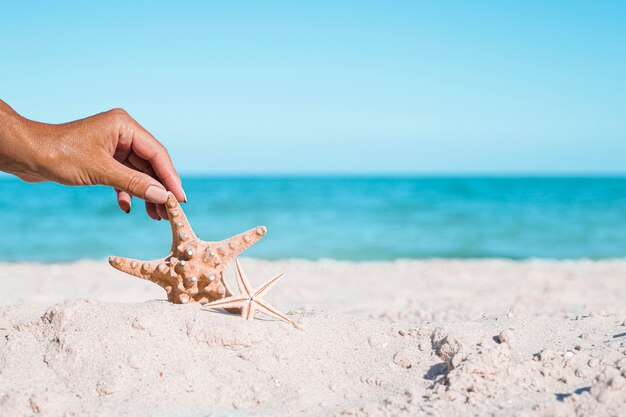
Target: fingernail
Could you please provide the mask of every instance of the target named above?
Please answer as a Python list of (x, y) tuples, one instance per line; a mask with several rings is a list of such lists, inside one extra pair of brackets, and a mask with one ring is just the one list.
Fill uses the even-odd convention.
[(125, 209), (125, 213), (128, 214), (129, 214), (131, 210), (129, 207), (126, 211)]
[(157, 186), (151, 185), (147, 190), (145, 194), (145, 198), (150, 201), (159, 204), (163, 204), (167, 201), (168, 195), (166, 190)]
[(186, 194), (184, 190), (182, 190), (183, 194), (183, 202), (186, 203), (187, 203), (187, 198)]

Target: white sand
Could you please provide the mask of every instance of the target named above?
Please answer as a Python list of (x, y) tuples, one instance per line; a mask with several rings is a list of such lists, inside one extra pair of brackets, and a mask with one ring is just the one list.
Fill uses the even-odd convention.
[(444, 416), (626, 416), (626, 261), (576, 262), (532, 261), (400, 261), (388, 263), (360, 263), (288, 261), (270, 262), (243, 258), (243, 265), (254, 285), (283, 270), (289, 274), (265, 298), (291, 316), (298, 328), (270, 320), (243, 321), (237, 316), (204, 311), (193, 305), (173, 305), (163, 301), (164, 291), (153, 284), (116, 272), (105, 262), (82, 262), (64, 265), (0, 264), (2, 304), (0, 308), (0, 416), (343, 416), (439, 415)]

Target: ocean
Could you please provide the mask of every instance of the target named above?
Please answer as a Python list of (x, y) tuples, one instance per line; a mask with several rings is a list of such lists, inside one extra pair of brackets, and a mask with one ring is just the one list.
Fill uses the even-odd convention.
[[(189, 177), (182, 180), (189, 200), (184, 209), (197, 234), (204, 240), (221, 240), (258, 225), (267, 225), (269, 234), (246, 252), (245, 256), (271, 259), (290, 258), (355, 260), (378, 260), (438, 258), (510, 258), (600, 259), (626, 257), (626, 178), (513, 177)], [(2, 219), (0, 246), (0, 261), (63, 262), (86, 258), (101, 259), (114, 255), (145, 259), (160, 258), (168, 253), (171, 241), (169, 223), (149, 220), (140, 201), (135, 199), (132, 213), (128, 215), (118, 210), (113, 190), (103, 187), (66, 187), (51, 183), (29, 184), (5, 177), (0, 180), (0, 211)]]

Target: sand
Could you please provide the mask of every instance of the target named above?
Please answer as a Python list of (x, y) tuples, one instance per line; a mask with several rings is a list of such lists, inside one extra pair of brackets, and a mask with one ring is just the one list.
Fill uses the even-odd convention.
[(288, 274), (265, 298), (296, 322), (296, 328), (274, 320), (244, 321), (238, 316), (201, 310), (197, 305), (167, 304), (162, 288), (110, 269), (105, 260), (58, 265), (0, 264), (2, 296), (0, 311), (0, 416), (374, 416), (417, 415), (454, 416), (625, 416), (626, 410), (626, 261), (449, 261), (445, 260), (356, 263), (329, 261), (263, 261), (244, 258), (242, 262), (253, 286), (284, 270)]

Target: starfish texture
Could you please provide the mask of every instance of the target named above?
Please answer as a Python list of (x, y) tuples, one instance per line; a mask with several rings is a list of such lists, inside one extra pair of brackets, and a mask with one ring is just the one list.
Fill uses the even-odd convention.
[(261, 226), (219, 242), (206, 242), (199, 239), (194, 233), (182, 209), (173, 194), (169, 193), (167, 201), (165, 205), (172, 231), (172, 245), (170, 253), (167, 257), (158, 260), (144, 261), (110, 256), (109, 261), (114, 268), (140, 278), (149, 280), (161, 286), (166, 290), (168, 299), (171, 303), (209, 302), (229, 296), (231, 292), (224, 280), (224, 273), (230, 264), (238, 255), (261, 239), (266, 233), (266, 228)]
[(293, 325), (292, 321), (268, 303), (262, 299), (262, 296), (284, 276), (284, 272), (269, 280), (256, 289), (253, 289), (241, 267), (239, 262), (236, 258), (235, 263), (235, 270), (237, 279), (237, 283), (241, 294), (237, 296), (233, 295), (204, 305), (205, 308), (216, 309), (214, 308), (231, 309), (240, 309), (242, 318), (246, 320), (253, 320), (255, 311), (257, 310), (267, 315), (284, 321)]

